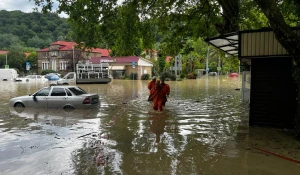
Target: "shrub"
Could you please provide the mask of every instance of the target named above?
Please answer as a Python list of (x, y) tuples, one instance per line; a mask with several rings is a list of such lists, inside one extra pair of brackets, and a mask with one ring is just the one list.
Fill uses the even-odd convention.
[(187, 78), (188, 79), (196, 79), (196, 76), (194, 76), (194, 73), (188, 73)]
[(183, 79), (187, 76), (186, 75), (182, 73), (181, 75), (180, 73), (180, 78)]
[(198, 75), (195, 71), (193, 74), (196, 79)]
[(141, 76), (141, 80), (149, 80), (150, 75), (148, 74), (144, 74)]
[(137, 80), (137, 77), (138, 79), (137, 73), (130, 73), (129, 78), (132, 80)]

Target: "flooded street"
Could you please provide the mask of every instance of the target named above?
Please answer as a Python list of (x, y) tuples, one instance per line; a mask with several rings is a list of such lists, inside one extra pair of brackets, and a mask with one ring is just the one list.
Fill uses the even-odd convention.
[(34, 93), (46, 84), (30, 83), (0, 82), (0, 100), (0, 175), (33, 174), (81, 174), (85, 175), (104, 174), (117, 174), (132, 175), (136, 174), (151, 175), (161, 174), (188, 175), (196, 174), (221, 175), (233, 174), (250, 175), (283, 175), (300, 175), (300, 146), (300, 142), (295, 140), (290, 132), (282, 129), (255, 127), (248, 127), (248, 104), (241, 101), (241, 92), (235, 88), (241, 88), (241, 83), (237, 78), (219, 77), (204, 77), (195, 80), (171, 81), (165, 81), (171, 88), (171, 93), (163, 112), (157, 112), (152, 109), (152, 104), (146, 100), (148, 96), (147, 81), (115, 80), (108, 84), (79, 84), (78, 86), (90, 93), (96, 93), (100, 94), (101, 108), (94, 110), (75, 110), (71, 112), (55, 109), (50, 110), (28, 109), (19, 113), (9, 108), (8, 103), (12, 97)]

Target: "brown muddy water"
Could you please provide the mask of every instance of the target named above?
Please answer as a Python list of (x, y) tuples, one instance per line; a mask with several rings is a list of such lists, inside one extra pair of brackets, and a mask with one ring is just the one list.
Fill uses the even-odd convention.
[(58, 109), (54, 110), (27, 109), (23, 112), (18, 113), (7, 106), (10, 98), (35, 92), (46, 84), (30, 83), (0, 82), (0, 175), (35, 174), (41, 175), (50, 174), (72, 174), (93, 175), (97, 174), (152, 175), (170, 174), (175, 175), (196, 175), (200, 174), (217, 175), (237, 174), (242, 175), (300, 175), (300, 163), (294, 162), (300, 159), (300, 142), (295, 140), (288, 131), (280, 129), (257, 127), (248, 127), (248, 105), (240, 100), (240, 91), (234, 89), (241, 87), (239, 79), (224, 77), (202, 77), (201, 79), (172, 82), (167, 82), (171, 88), (171, 93), (163, 112), (155, 112), (152, 108), (152, 103), (146, 101), (148, 96), (147, 81), (114, 80), (109, 84), (77, 85), (91, 93), (99, 93), (101, 100), (101, 105), (99, 109), (93, 110), (76, 110), (68, 113)]

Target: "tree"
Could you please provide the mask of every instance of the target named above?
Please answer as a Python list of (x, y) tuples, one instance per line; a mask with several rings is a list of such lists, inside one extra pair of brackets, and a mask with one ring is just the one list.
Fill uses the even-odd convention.
[(24, 53), (15, 51), (9, 51), (7, 55), (7, 62), (10, 68), (14, 68), (16, 69), (20, 72), (24, 72), (25, 70), (26, 55)]
[(32, 52), (28, 55), (27, 60), (30, 64), (31, 66), (31, 71), (33, 72), (37, 72), (37, 53), (36, 52)]

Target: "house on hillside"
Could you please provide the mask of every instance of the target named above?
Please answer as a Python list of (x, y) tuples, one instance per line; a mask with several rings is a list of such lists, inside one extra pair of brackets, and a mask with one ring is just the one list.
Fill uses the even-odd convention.
[(88, 61), (93, 63), (94, 64), (98, 64), (102, 62), (108, 62), (110, 65), (110, 74), (116, 77), (113, 78), (117, 78), (125, 75), (129, 76), (132, 73), (137, 73), (138, 77), (139, 80), (143, 74), (148, 74), (152, 77), (152, 71), (153, 63), (150, 61), (146, 59), (142, 58), (138, 56), (126, 56), (122, 57), (93, 57)]
[(83, 61), (88, 60), (93, 57), (106, 57), (110, 55), (110, 50), (106, 49), (97, 48), (91, 49), (87, 49), (83, 50), (79, 48), (76, 47), (78, 44), (74, 42), (61, 41), (58, 41), (51, 43), (49, 47), (37, 51), (38, 72), (41, 73), (42, 71), (47, 69), (51, 69), (62, 74), (64, 74), (68, 72), (74, 71), (75, 66), (78, 62), (79, 61)]
[(7, 50), (0, 50), (0, 55), (7, 55), (9, 51)]

